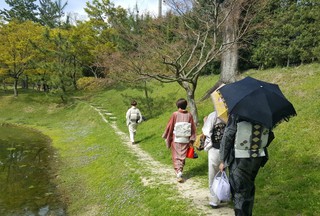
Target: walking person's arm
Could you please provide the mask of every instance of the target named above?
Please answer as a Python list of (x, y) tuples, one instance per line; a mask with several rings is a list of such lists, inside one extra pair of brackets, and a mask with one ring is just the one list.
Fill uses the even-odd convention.
[(219, 168), (222, 172), (224, 168), (228, 166), (229, 166), (232, 161), (234, 156), (232, 150), (234, 148), (234, 144), (237, 127), (236, 122), (236, 117), (232, 115), (230, 115), (229, 118), (227, 125), (225, 129), (224, 134), (221, 141), (220, 146), (220, 164)]
[(144, 120), (143, 119), (142, 115), (139, 109), (137, 110), (138, 112), (139, 118), (138, 123), (140, 123)]
[(166, 143), (167, 148), (170, 148), (171, 147), (171, 143), (173, 140), (173, 133), (175, 121), (176, 115), (176, 113), (173, 113), (168, 122), (166, 126), (166, 128), (162, 136), (163, 140), (164, 138)]
[(130, 123), (130, 115), (131, 109), (127, 109), (129, 110), (126, 112), (126, 125), (128, 126)]

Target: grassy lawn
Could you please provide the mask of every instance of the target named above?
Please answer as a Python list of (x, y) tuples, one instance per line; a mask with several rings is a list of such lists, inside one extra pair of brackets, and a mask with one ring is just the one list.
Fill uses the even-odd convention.
[[(0, 93), (0, 123), (4, 122), (22, 124), (39, 130), (50, 137), (53, 142), (53, 146), (59, 153), (59, 170), (55, 180), (63, 199), (69, 206), (68, 211), (69, 215), (198, 215), (194, 210), (188, 211), (188, 202), (169, 198), (175, 197), (175, 191), (169, 187), (150, 188), (143, 185), (140, 179), (140, 175), (147, 175), (136, 161), (135, 157), (125, 147), (109, 125), (105, 124), (100, 117), (89, 105), (93, 103), (108, 110), (118, 117), (117, 124), (122, 131), (127, 132), (125, 124), (125, 112), (129, 108), (132, 97), (138, 101), (138, 106), (148, 120), (139, 125), (137, 139), (141, 148), (146, 151), (156, 160), (164, 164), (171, 165), (170, 155), (161, 136), (171, 113), (176, 110), (175, 101), (181, 97), (185, 97), (185, 92), (176, 84), (167, 84), (163, 85), (155, 82), (148, 82), (149, 104), (147, 102), (141, 89), (117, 86), (117, 88), (96, 92), (83, 93), (82, 100), (76, 100), (67, 104), (60, 104), (59, 100), (40, 93), (30, 92), (22, 92), (17, 99), (7, 94)], [(263, 71), (249, 71), (241, 76), (251, 76), (269, 82), (277, 83), (288, 99), (293, 103), (298, 115), (290, 120), (279, 125), (274, 131), (276, 138), (270, 146), (269, 151), (270, 158), (265, 167), (261, 169), (256, 180), (256, 193), (254, 215), (268, 215), (272, 216), (295, 215), (320, 215), (320, 175), (318, 171), (320, 152), (318, 131), (320, 127), (320, 65), (313, 64), (294, 68), (275, 69)], [(207, 187), (207, 153), (198, 151), (199, 156), (198, 160), (188, 160), (185, 171), (187, 175), (196, 176), (201, 180), (203, 187)], [(197, 100), (217, 81), (218, 76), (208, 76), (200, 78), (196, 95)], [(213, 110), (213, 102), (210, 99), (197, 103), (200, 121)], [(197, 132), (201, 133), (201, 121)]]
[(75, 215), (164, 215), (198, 215), (192, 210), (188, 212), (188, 203), (180, 200), (172, 200), (171, 198), (176, 192), (167, 187), (150, 188), (143, 185), (140, 179), (140, 175), (147, 175), (137, 163), (137, 158), (129, 152), (110, 126), (102, 121), (100, 116), (85, 102), (75, 102), (64, 106), (53, 101), (42, 103), (45, 98), (40, 95), (32, 97), (28, 93), (23, 93), (17, 98), (6, 96), (1, 97), (1, 103), (0, 107), (1, 113), (0, 122), (4, 122), (27, 125), (38, 130), (47, 135), (52, 139), (54, 147), (59, 154), (58, 171), (55, 181), (62, 200), (68, 205), (68, 215)]

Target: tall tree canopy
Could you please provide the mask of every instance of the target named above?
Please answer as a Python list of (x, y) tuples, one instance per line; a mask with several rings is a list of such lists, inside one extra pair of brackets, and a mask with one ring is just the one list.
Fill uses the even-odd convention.
[(6, 2), (10, 8), (11, 9), (6, 9), (0, 10), (0, 13), (6, 21), (16, 20), (23, 21), (32, 20), (30, 21), (38, 22), (38, 5), (36, 4), (36, 0), (5, 0), (5, 4)]
[(61, 24), (61, 20), (64, 15), (65, 15), (64, 10), (67, 5), (67, 1), (63, 3), (61, 0), (57, 0), (53, 2), (52, 0), (40, 0), (39, 3), (39, 21), (42, 25), (47, 26), (51, 28), (57, 27)]
[(320, 23), (320, 0), (314, 0), (313, 1), (305, 0), (298, 1), (286, 0), (278, 1), (274, 0), (270, 0), (268, 6), (259, 15), (259, 22), (262, 28), (259, 29), (255, 35), (253, 42), (252, 53), (252, 61), (260, 68), (265, 68), (277, 66), (289, 66), (312, 62), (319, 59), (319, 52), (320, 48), (319, 37), (320, 31), (319, 27)]
[(0, 63), (1, 67), (0, 70), (0, 74), (14, 78), (14, 95), (17, 96), (18, 92), (17, 87), (20, 76), (26, 72), (34, 69), (34, 61), (40, 53), (31, 45), (30, 41), (37, 41), (39, 44), (42, 39), (43, 27), (30, 21), (23, 22), (23, 23), (16, 21), (11, 21), (10, 23), (5, 25), (1, 26), (0, 33)]
[(4, 9), (0, 10), (0, 14), (3, 19), (8, 22), (13, 20), (17, 20), (21, 22), (26, 21), (31, 21), (39, 23), (44, 26), (49, 26), (47, 27), (53, 28), (59, 26), (62, 22), (61, 18), (65, 15), (64, 10), (67, 4), (67, 0), (65, 3), (61, 0), (54, 0), (56, 1), (48, 0), (39, 0), (39, 2), (37, 5), (37, 0), (5, 0), (9, 7), (9, 9)]

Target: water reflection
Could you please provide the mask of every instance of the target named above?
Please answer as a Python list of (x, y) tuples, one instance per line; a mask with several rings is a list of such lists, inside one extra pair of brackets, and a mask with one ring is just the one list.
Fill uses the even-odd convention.
[(65, 215), (64, 208), (59, 201), (57, 191), (54, 182), (55, 166), (56, 160), (53, 149), (50, 146), (50, 142), (49, 138), (38, 132), (27, 128), (3, 124), (0, 126), (0, 215), (13, 216), (13, 215), (30, 216), (61, 216)]

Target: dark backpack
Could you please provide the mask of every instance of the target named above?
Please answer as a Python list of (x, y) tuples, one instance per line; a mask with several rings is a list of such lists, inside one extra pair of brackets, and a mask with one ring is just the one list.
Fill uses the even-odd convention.
[(220, 147), (220, 143), (223, 136), (224, 130), (226, 126), (226, 124), (221, 122), (219, 123), (214, 125), (213, 128), (211, 139), (213, 147), (217, 149), (221, 148)]

